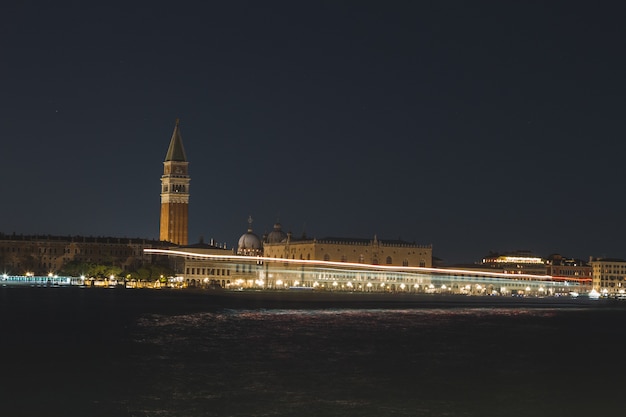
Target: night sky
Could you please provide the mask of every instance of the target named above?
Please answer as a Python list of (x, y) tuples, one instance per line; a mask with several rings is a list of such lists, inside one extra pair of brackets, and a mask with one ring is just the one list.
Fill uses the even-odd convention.
[(135, 2), (44, 2), (8, 0), (0, 7), (2, 159), (3, 176), (0, 233), (159, 238), (160, 176), (176, 117), (181, 119), (181, 132), (191, 170), (190, 242), (213, 239), (234, 247), (252, 215), (256, 234), (268, 233), (277, 219), (296, 236), (325, 237), (330, 236), (398, 239), (433, 245), (434, 254), (448, 264), (477, 261), (490, 251), (529, 250), (543, 256), (555, 253), (586, 259), (590, 256), (626, 257), (626, 163), (626, 37), (622, 2), (305, 1)]

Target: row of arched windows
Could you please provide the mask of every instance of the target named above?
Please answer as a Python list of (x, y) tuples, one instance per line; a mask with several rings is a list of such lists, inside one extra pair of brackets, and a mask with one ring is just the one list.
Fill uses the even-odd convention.
[[(171, 191), (174, 192), (182, 192), (182, 193), (186, 192), (187, 189), (185, 185), (181, 184), (172, 184)], [(165, 185), (163, 185), (163, 192), (169, 192), (169, 189), (167, 184)]]

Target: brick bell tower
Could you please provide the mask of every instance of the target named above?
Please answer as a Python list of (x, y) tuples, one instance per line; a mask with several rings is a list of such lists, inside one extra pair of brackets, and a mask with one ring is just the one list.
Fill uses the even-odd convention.
[(183, 246), (188, 244), (188, 213), (190, 178), (188, 174), (188, 164), (180, 133), (179, 120), (177, 118), (175, 126), (164, 162), (164, 170), (161, 180), (160, 240)]

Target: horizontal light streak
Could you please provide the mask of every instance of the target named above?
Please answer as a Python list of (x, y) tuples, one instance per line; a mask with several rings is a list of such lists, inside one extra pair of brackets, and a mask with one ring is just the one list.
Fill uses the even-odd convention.
[[(343, 271), (350, 271), (350, 268), (355, 268), (355, 271), (385, 271), (411, 273), (430, 273), (440, 275), (448, 275), (503, 278), (509, 280), (517, 280), (521, 279), (536, 280), (552, 280), (555, 278), (549, 275), (515, 274), (484, 271), (479, 271), (463, 269), (447, 269), (437, 268), (362, 264), (358, 263), (314, 260), (305, 260), (282, 258), (276, 258), (260, 256), (250, 257), (251, 256), (232, 255), (202, 254), (188, 251), (145, 248), (144, 253), (149, 254), (173, 256), (180, 256), (195, 259), (212, 259), (218, 261), (231, 261), (247, 263), (280, 263), (306, 266), (305, 265), (317, 266), (327, 268), (332, 267), (336, 267)], [(567, 281), (583, 282), (589, 279), (584, 279), (568, 278)]]

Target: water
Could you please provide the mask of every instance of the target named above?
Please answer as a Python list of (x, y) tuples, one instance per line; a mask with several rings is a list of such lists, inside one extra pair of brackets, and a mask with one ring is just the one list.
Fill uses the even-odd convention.
[(138, 293), (101, 290), (35, 289), (27, 290), (3, 289), (0, 293), (2, 352), (0, 416), (453, 416), (585, 416), (622, 415), (620, 379), (626, 368), (620, 355), (626, 340), (626, 310), (585, 308), (506, 308), (300, 309), (216, 308), (198, 303), (196, 298), (172, 297), (156, 291)]

